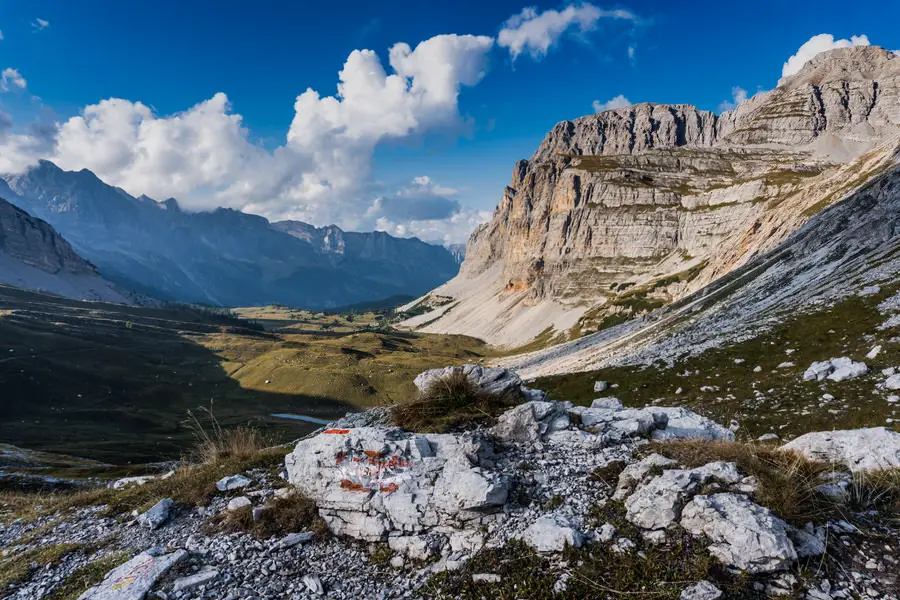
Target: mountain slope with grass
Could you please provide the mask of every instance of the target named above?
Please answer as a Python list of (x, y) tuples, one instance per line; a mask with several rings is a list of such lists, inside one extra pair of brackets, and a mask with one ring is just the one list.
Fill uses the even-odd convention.
[(492, 220), (471, 235), (460, 275), (409, 306), (438, 306), (407, 324), (423, 331), (463, 333), (513, 348), (540, 338), (544, 344), (575, 339), (683, 300), (780, 247), (795, 232), (821, 211), (857, 194), (895, 169), (900, 125), (900, 57), (879, 47), (859, 47), (820, 54), (773, 90), (758, 94), (732, 111), (717, 115), (686, 105), (640, 104), (560, 123), (548, 135), (531, 158), (517, 163)]

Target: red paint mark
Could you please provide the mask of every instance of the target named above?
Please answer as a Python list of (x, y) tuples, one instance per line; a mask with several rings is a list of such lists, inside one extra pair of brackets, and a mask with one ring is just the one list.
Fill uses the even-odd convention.
[(399, 486), (393, 482), (386, 485), (381, 485), (379, 489), (381, 492), (390, 493), (398, 490)]
[(325, 434), (336, 434), (345, 435), (350, 433), (350, 429), (329, 429), (322, 432)]
[(366, 487), (359, 483), (352, 481), (348, 479), (342, 479), (340, 483), (340, 487), (349, 491), (364, 492), (369, 491)]

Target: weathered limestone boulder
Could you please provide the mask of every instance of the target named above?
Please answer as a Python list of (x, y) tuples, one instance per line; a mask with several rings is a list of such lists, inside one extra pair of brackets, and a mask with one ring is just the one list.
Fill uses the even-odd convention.
[(891, 374), (885, 381), (883, 385), (885, 389), (892, 390), (900, 390), (900, 374)]
[[(500, 395), (517, 392), (524, 387), (521, 378), (513, 371), (502, 368), (483, 367), (479, 365), (468, 364), (460, 366), (453, 366), (428, 370), (421, 373), (415, 378), (414, 383), (419, 390), (423, 392), (436, 382), (458, 372), (465, 374), (472, 384), (482, 392)], [(545, 395), (537, 390), (529, 390), (542, 397), (533, 397), (527, 398), (534, 400), (544, 399)]]
[(530, 546), (539, 552), (562, 552), (568, 545), (579, 549), (583, 542), (584, 537), (570, 518), (560, 514), (555, 513), (540, 517), (523, 532), (522, 539)]
[(680, 595), (680, 600), (716, 600), (722, 596), (723, 592), (710, 582), (705, 580), (702, 580), (685, 588)]
[(194, 574), (176, 579), (173, 585), (173, 589), (176, 593), (186, 591), (201, 586), (206, 585), (218, 578), (219, 574), (218, 570), (210, 566), (206, 566)]
[(636, 486), (649, 476), (654, 471), (677, 465), (677, 462), (659, 454), (654, 453), (635, 463), (630, 464), (623, 469), (619, 476), (617, 488), (613, 496), (613, 500), (623, 500), (631, 494), (632, 494)]
[(591, 408), (598, 409), (606, 409), (619, 410), (623, 408), (623, 404), (618, 398), (612, 397), (605, 397), (592, 400)]
[(868, 373), (868, 367), (865, 363), (852, 361), (850, 358), (844, 357), (831, 359), (831, 364), (834, 369), (827, 377), (829, 380), (837, 382), (855, 378)]
[(654, 407), (642, 409), (606, 408), (597, 408), (591, 407), (580, 411), (581, 426), (608, 435), (617, 440), (634, 436), (647, 436), (653, 429), (666, 427), (668, 418), (664, 413), (655, 411)]
[(221, 479), (217, 482), (216, 486), (219, 491), (230, 491), (243, 488), (251, 484), (251, 480), (245, 476), (238, 474), (235, 475), (227, 476)]
[(837, 382), (851, 379), (868, 373), (868, 366), (862, 362), (855, 362), (847, 357), (840, 357), (825, 361), (821, 361), (813, 362), (809, 368), (804, 372), (803, 379), (806, 381), (822, 381), (826, 379)]
[(329, 429), (318, 435), (299, 442), (293, 452), (286, 457), (287, 479), (319, 507), (320, 513), (333, 533), (371, 541), (383, 540), (390, 533), (412, 535), (440, 525), (453, 526), (475, 520), (505, 504), (508, 489), (499, 474), (490, 470), (491, 446), (477, 434), (440, 434), (422, 435), (385, 427), (364, 427), (352, 429)]
[(675, 523), (681, 515), (681, 509), (690, 497), (699, 491), (701, 486), (714, 481), (727, 485), (736, 484), (743, 480), (734, 463), (717, 461), (694, 469), (675, 469), (667, 470), (644, 485), (639, 485), (634, 493), (625, 500), (626, 518), (632, 523), (644, 529), (664, 529)]
[(167, 498), (159, 501), (152, 507), (137, 517), (138, 524), (151, 530), (155, 530), (164, 524), (168, 520), (173, 503), (172, 499)]
[(790, 527), (767, 509), (756, 504), (743, 495), (728, 493), (718, 493), (711, 495), (700, 495), (693, 498), (682, 511), (681, 526), (693, 535), (704, 535), (712, 542), (709, 548), (711, 554), (724, 564), (753, 573), (764, 573), (786, 569), (798, 556), (788, 534)]
[(834, 369), (832, 366), (830, 361), (817, 361), (812, 363), (808, 369), (804, 372), (803, 377), (804, 381), (823, 381)]
[(646, 408), (656, 414), (665, 414), (667, 418), (667, 425), (652, 432), (652, 439), (660, 441), (683, 439), (690, 439), (716, 441), (734, 441), (734, 432), (708, 418), (681, 407), (658, 407), (654, 406)]
[(542, 441), (549, 435), (570, 428), (571, 422), (567, 411), (572, 407), (571, 403), (565, 403), (550, 401), (529, 401), (507, 411), (499, 417), (496, 425), (489, 430), (490, 434), (503, 441), (517, 443), (532, 443)]
[(186, 558), (188, 553), (184, 550), (178, 550), (168, 554), (156, 554), (149, 551), (139, 554), (127, 562), (109, 572), (101, 583), (89, 589), (79, 596), (79, 600), (143, 600), (156, 582), (166, 574), (172, 567)]
[(865, 471), (900, 467), (900, 434), (882, 427), (861, 429), (815, 432), (802, 435), (781, 448), (798, 452), (811, 460), (840, 463), (846, 466), (853, 471)]

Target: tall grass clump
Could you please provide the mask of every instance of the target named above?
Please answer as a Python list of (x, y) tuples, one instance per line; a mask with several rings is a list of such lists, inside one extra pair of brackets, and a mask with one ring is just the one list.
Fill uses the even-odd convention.
[(194, 412), (188, 410), (188, 418), (187, 425), (192, 431), (196, 441), (189, 457), (193, 462), (204, 464), (214, 464), (229, 460), (247, 460), (257, 455), (269, 445), (268, 441), (259, 430), (249, 427), (238, 427), (230, 429), (224, 429), (216, 418), (211, 404), (209, 408), (203, 407), (198, 409), (207, 416), (210, 425), (206, 426)]
[(492, 423), (497, 415), (520, 402), (522, 398), (518, 394), (510, 393), (501, 395), (488, 393), (478, 388), (461, 369), (457, 368), (448, 375), (431, 383), (414, 401), (396, 406), (391, 410), (394, 424), (410, 431), (439, 433)]

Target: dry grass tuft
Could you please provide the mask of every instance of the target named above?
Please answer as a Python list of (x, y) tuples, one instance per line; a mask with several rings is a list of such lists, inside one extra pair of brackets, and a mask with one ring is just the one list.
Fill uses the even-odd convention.
[(713, 461), (723, 461), (734, 462), (742, 473), (757, 478), (759, 486), (755, 499), (760, 504), (767, 507), (784, 519), (796, 525), (802, 525), (810, 521), (818, 523), (837, 516), (841, 509), (833, 500), (815, 490), (823, 483), (821, 475), (834, 470), (834, 466), (809, 460), (799, 454), (758, 444), (731, 442), (680, 441), (650, 444), (649, 449), (676, 460), (689, 468), (698, 467)]
[(321, 518), (314, 503), (298, 493), (283, 498), (276, 498), (267, 503), (259, 519), (254, 522), (251, 507), (246, 507), (238, 510), (221, 513), (214, 518), (210, 526), (213, 531), (238, 532), (248, 532), (260, 539), (306, 531), (312, 531), (318, 536), (322, 536), (328, 531), (325, 523)]
[(878, 471), (859, 473), (855, 473), (849, 491), (850, 495), (849, 504), (855, 511), (863, 511), (876, 510), (900, 519), (900, 469), (886, 469)]
[(498, 395), (486, 393), (478, 389), (460, 369), (456, 369), (449, 375), (434, 382), (414, 401), (393, 407), (392, 414), (394, 423), (403, 429), (419, 432), (439, 433), (492, 423), (497, 415), (520, 402), (521, 398), (514, 394)]
[(199, 410), (208, 417), (209, 425), (205, 426), (195, 413), (188, 411), (188, 425), (193, 432), (196, 442), (190, 457), (194, 462), (204, 464), (213, 464), (228, 460), (247, 460), (257, 455), (265, 448), (271, 445), (258, 429), (247, 427), (239, 427), (232, 429), (223, 429), (214, 415), (212, 402), (209, 408), (204, 407)]

